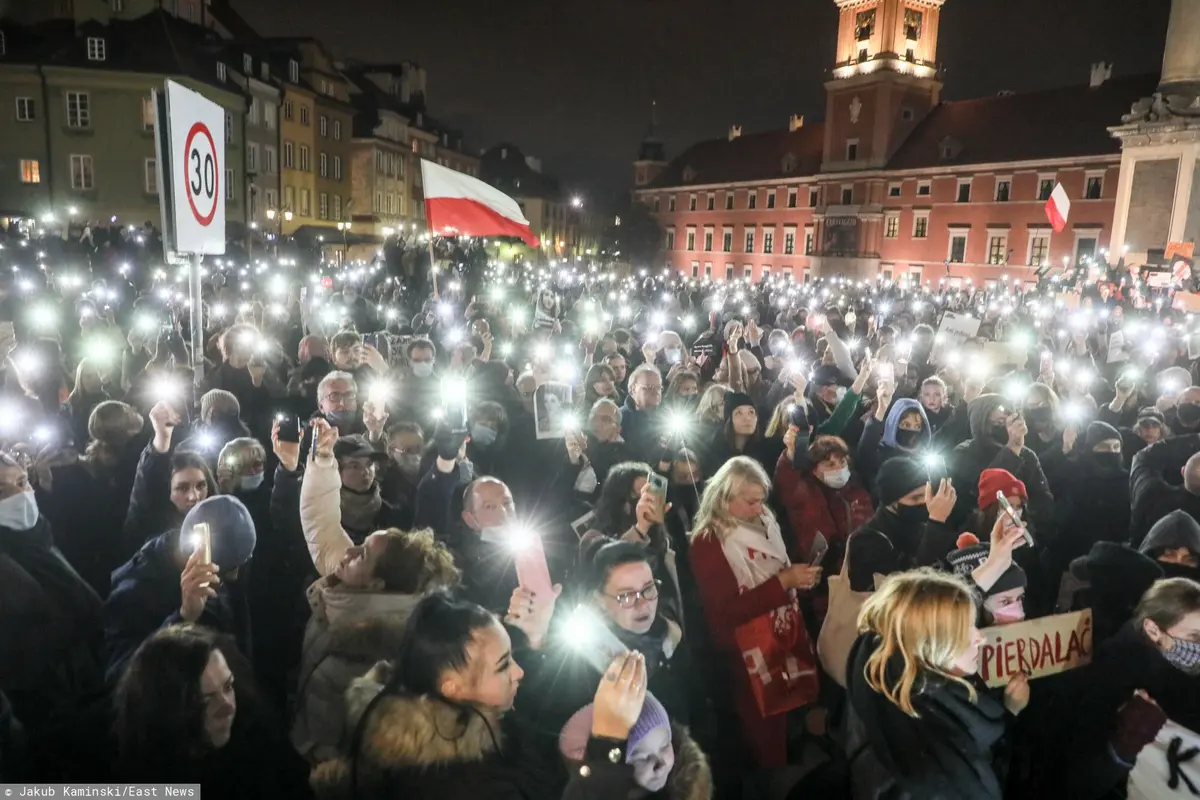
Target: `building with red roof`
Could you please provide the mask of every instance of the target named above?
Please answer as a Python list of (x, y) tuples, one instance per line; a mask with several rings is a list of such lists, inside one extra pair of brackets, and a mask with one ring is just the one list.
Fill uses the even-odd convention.
[[(646, 204), (665, 230), (666, 265), (689, 276), (727, 279), (784, 273), (795, 276), (840, 275), (855, 278), (911, 276), (931, 285), (1030, 279), (1038, 267), (1071, 265), (1100, 254), (1109, 244), (1121, 164), (1121, 143), (1109, 131), (1135, 103), (1155, 92), (1158, 75), (1111, 78), (1111, 65), (1093, 64), (1088, 84), (1045, 91), (944, 102), (936, 55), (938, 25), (944, 0), (834, 0), (841, 10), (836, 61), (827, 84), (825, 121), (813, 124), (794, 116), (785, 129), (745, 134), (735, 125), (724, 138), (696, 143), (668, 163), (659, 140), (647, 138), (635, 163), (635, 198)], [(1043, 208), (1059, 181), (1072, 201), (1067, 229), (1054, 233)]]

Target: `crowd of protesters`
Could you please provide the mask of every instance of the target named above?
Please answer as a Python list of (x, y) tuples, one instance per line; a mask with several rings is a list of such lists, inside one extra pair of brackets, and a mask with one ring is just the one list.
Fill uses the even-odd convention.
[[(378, 266), (205, 263), (203, 353), (192, 354), (183, 274), (139, 259), (88, 269), (10, 241), (0, 255), (0, 748), (0, 781), (199, 783), (212, 797), (601, 798), (1109, 798), (1153, 780), (1163, 732), (1179, 732), (1169, 780), (1194, 787), (1185, 752), (1200, 722), (1200, 346), (1168, 292), (1102, 266), (1019, 285), (774, 279), (712, 283), (670, 275), (496, 263), (470, 282), (451, 261), (424, 295)], [(977, 674), (982, 630), (1089, 608), (1091, 663), (1045, 677), (1022, 674), (990, 689)], [(974, 336), (946, 324), (947, 314), (976, 322)]]

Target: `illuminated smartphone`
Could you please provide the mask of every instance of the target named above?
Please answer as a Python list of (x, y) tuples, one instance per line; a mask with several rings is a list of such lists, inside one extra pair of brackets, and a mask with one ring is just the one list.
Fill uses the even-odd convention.
[(297, 443), (300, 441), (302, 425), (297, 417), (290, 415), (281, 414), (276, 417), (279, 423), (279, 438), (281, 442)]
[(647, 479), (647, 486), (655, 496), (656, 502), (657, 516), (661, 517), (665, 512), (665, 506), (668, 488), (668, 483), (667, 478), (655, 472), (649, 472)]
[[(1002, 491), (997, 491), (997, 499), (1004, 511), (1015, 525), (1022, 526), (1022, 522), (1018, 516), (1016, 511), (1004, 495)], [(1023, 528), (1023, 534), (1027, 545), (1033, 547), (1033, 539), (1027, 528)]]
[(565, 621), (563, 636), (568, 645), (602, 675), (616, 658), (629, 652), (628, 647), (616, 637), (595, 611), (588, 607), (580, 605), (572, 612)]
[(521, 532), (513, 530), (511, 541), (515, 550), (514, 563), (519, 586), (541, 596), (553, 595), (553, 586), (541, 537), (534, 531)]

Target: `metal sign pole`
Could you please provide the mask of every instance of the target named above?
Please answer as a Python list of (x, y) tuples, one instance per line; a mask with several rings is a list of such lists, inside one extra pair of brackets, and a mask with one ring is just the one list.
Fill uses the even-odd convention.
[(194, 253), (191, 257), (189, 276), (191, 347), (192, 351), (192, 365), (194, 376), (194, 384), (197, 390), (197, 397), (202, 386), (204, 375), (204, 330), (201, 285), (201, 270), (203, 255)]

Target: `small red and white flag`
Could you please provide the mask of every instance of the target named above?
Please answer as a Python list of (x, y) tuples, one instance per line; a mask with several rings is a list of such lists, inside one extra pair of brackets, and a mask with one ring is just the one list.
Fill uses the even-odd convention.
[(444, 236), (506, 236), (519, 238), (532, 247), (537, 247), (540, 241), (533, 232), (518, 203), (504, 193), (482, 181), (460, 172), (422, 159), (421, 164), (427, 223), (432, 234)]
[(1071, 203), (1064, 188), (1061, 183), (1057, 183), (1050, 196), (1045, 206), (1045, 213), (1055, 232), (1060, 233), (1065, 229), (1069, 215)]

